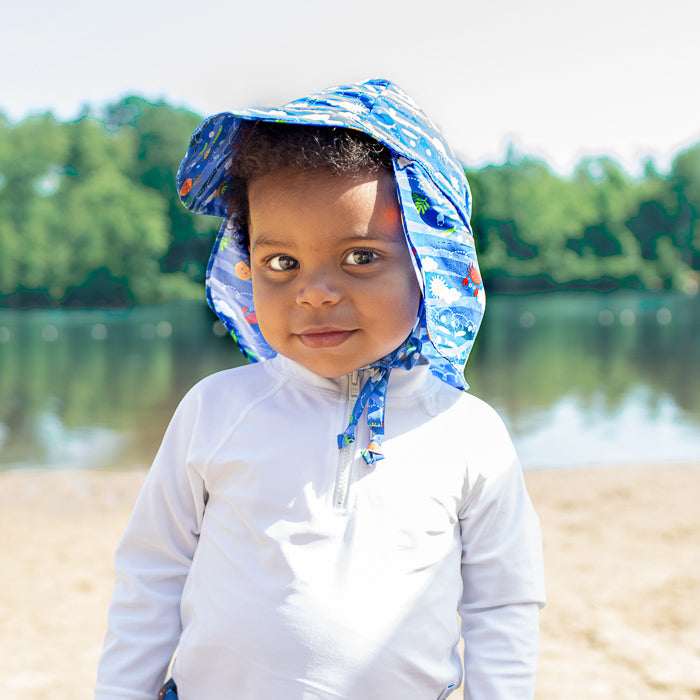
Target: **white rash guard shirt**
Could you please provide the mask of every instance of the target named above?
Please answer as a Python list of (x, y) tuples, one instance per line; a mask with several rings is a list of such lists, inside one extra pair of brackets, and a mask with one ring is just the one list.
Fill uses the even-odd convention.
[(522, 700), (533, 696), (538, 644), (538, 607), (545, 603), (540, 530), (510, 438), (498, 415), (481, 400), (452, 388), (430, 374), (428, 366), (392, 370), (387, 397), (384, 460), (368, 468), (359, 453), (369, 438), (365, 419), (359, 420), (356, 443), (339, 450), (336, 436), (343, 431), (363, 380), (363, 370), (337, 379), (323, 379), (283, 356), (272, 360), (215, 374), (196, 385), (179, 405), (137, 501), (116, 554), (116, 584), (109, 613), (109, 625), (98, 673), (96, 700), (155, 700), (174, 651), (179, 646), (172, 671), (181, 700), (281, 699), (430, 700), (446, 697), (461, 682), (458, 612), (465, 644), (465, 698)]

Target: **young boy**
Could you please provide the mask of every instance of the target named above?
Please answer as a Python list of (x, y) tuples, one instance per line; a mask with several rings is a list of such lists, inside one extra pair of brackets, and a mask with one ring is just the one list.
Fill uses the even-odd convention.
[(513, 448), (502, 422), (488, 406), (464, 392), (463, 369), (483, 312), (484, 300), (469, 223), (470, 201), (464, 172), (432, 124), (401, 90), (384, 80), (331, 89), (275, 110), (253, 110), (209, 118), (196, 130), (179, 174), (180, 193), (189, 209), (225, 218), (210, 263), (207, 284), (209, 302), (254, 365), (218, 373), (195, 386), (180, 404), (145, 483), (116, 554), (117, 579), (98, 676), (96, 699), (145, 700), (157, 697), (176, 646), (180, 646), (163, 696), (188, 700), (271, 699), (434, 700), (447, 697), (461, 682), (458, 612), (465, 645), (465, 699), (532, 698), (537, 656), (539, 607), (544, 603), (540, 532)]

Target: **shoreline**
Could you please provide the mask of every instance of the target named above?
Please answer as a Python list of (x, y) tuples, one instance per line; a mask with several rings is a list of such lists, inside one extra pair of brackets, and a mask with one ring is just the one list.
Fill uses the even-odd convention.
[[(700, 461), (696, 462), (607, 465), (528, 470), (524, 477), (542, 524), (549, 604), (542, 610), (537, 700), (618, 699), (696, 699), (700, 694), (700, 565), (697, 555), (697, 534), (700, 530)], [(91, 698), (113, 579), (113, 553), (146, 472), (140, 468), (118, 471), (30, 469), (0, 471), (0, 551), (7, 562), (0, 599), (0, 695), (6, 700)], [(461, 700), (461, 689), (449, 697)]]

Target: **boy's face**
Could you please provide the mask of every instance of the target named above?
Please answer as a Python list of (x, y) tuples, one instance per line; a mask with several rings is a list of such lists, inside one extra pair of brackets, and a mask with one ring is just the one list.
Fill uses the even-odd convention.
[(249, 225), (252, 281), (256, 316), (262, 335), (277, 352), (300, 363), (316, 374), (327, 377), (337, 377), (369, 364), (397, 348), (409, 335), (417, 318), (420, 292), (403, 229), (392, 177), (384, 173), (357, 179), (320, 172), (287, 168), (253, 180), (249, 185)]

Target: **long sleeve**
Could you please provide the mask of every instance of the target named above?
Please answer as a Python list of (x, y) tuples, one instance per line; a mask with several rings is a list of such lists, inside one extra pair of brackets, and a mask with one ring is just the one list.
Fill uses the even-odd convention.
[(116, 582), (108, 617), (108, 629), (99, 665), (95, 700), (154, 700), (180, 636), (180, 600), (197, 542), (206, 496), (203, 480), (189, 462), (190, 442), (197, 415), (197, 400), (186, 400), (179, 407), (166, 433), (160, 449), (146, 479), (116, 552)]
[(545, 602), (541, 533), (538, 520), (527, 493), (521, 468), (509, 437), (500, 419), (493, 412), (488, 426), (482, 432), (470, 460), (470, 481), (461, 513), (463, 594), (459, 610), (465, 647), (465, 700), (525, 700), (534, 696), (539, 634), (539, 609)]
[(535, 603), (525, 604), (516, 604), (481, 610), (471, 610), (462, 617), (462, 631), (465, 641), (465, 667), (464, 700), (524, 700), (534, 697), (538, 652), (539, 630), (539, 605)]

